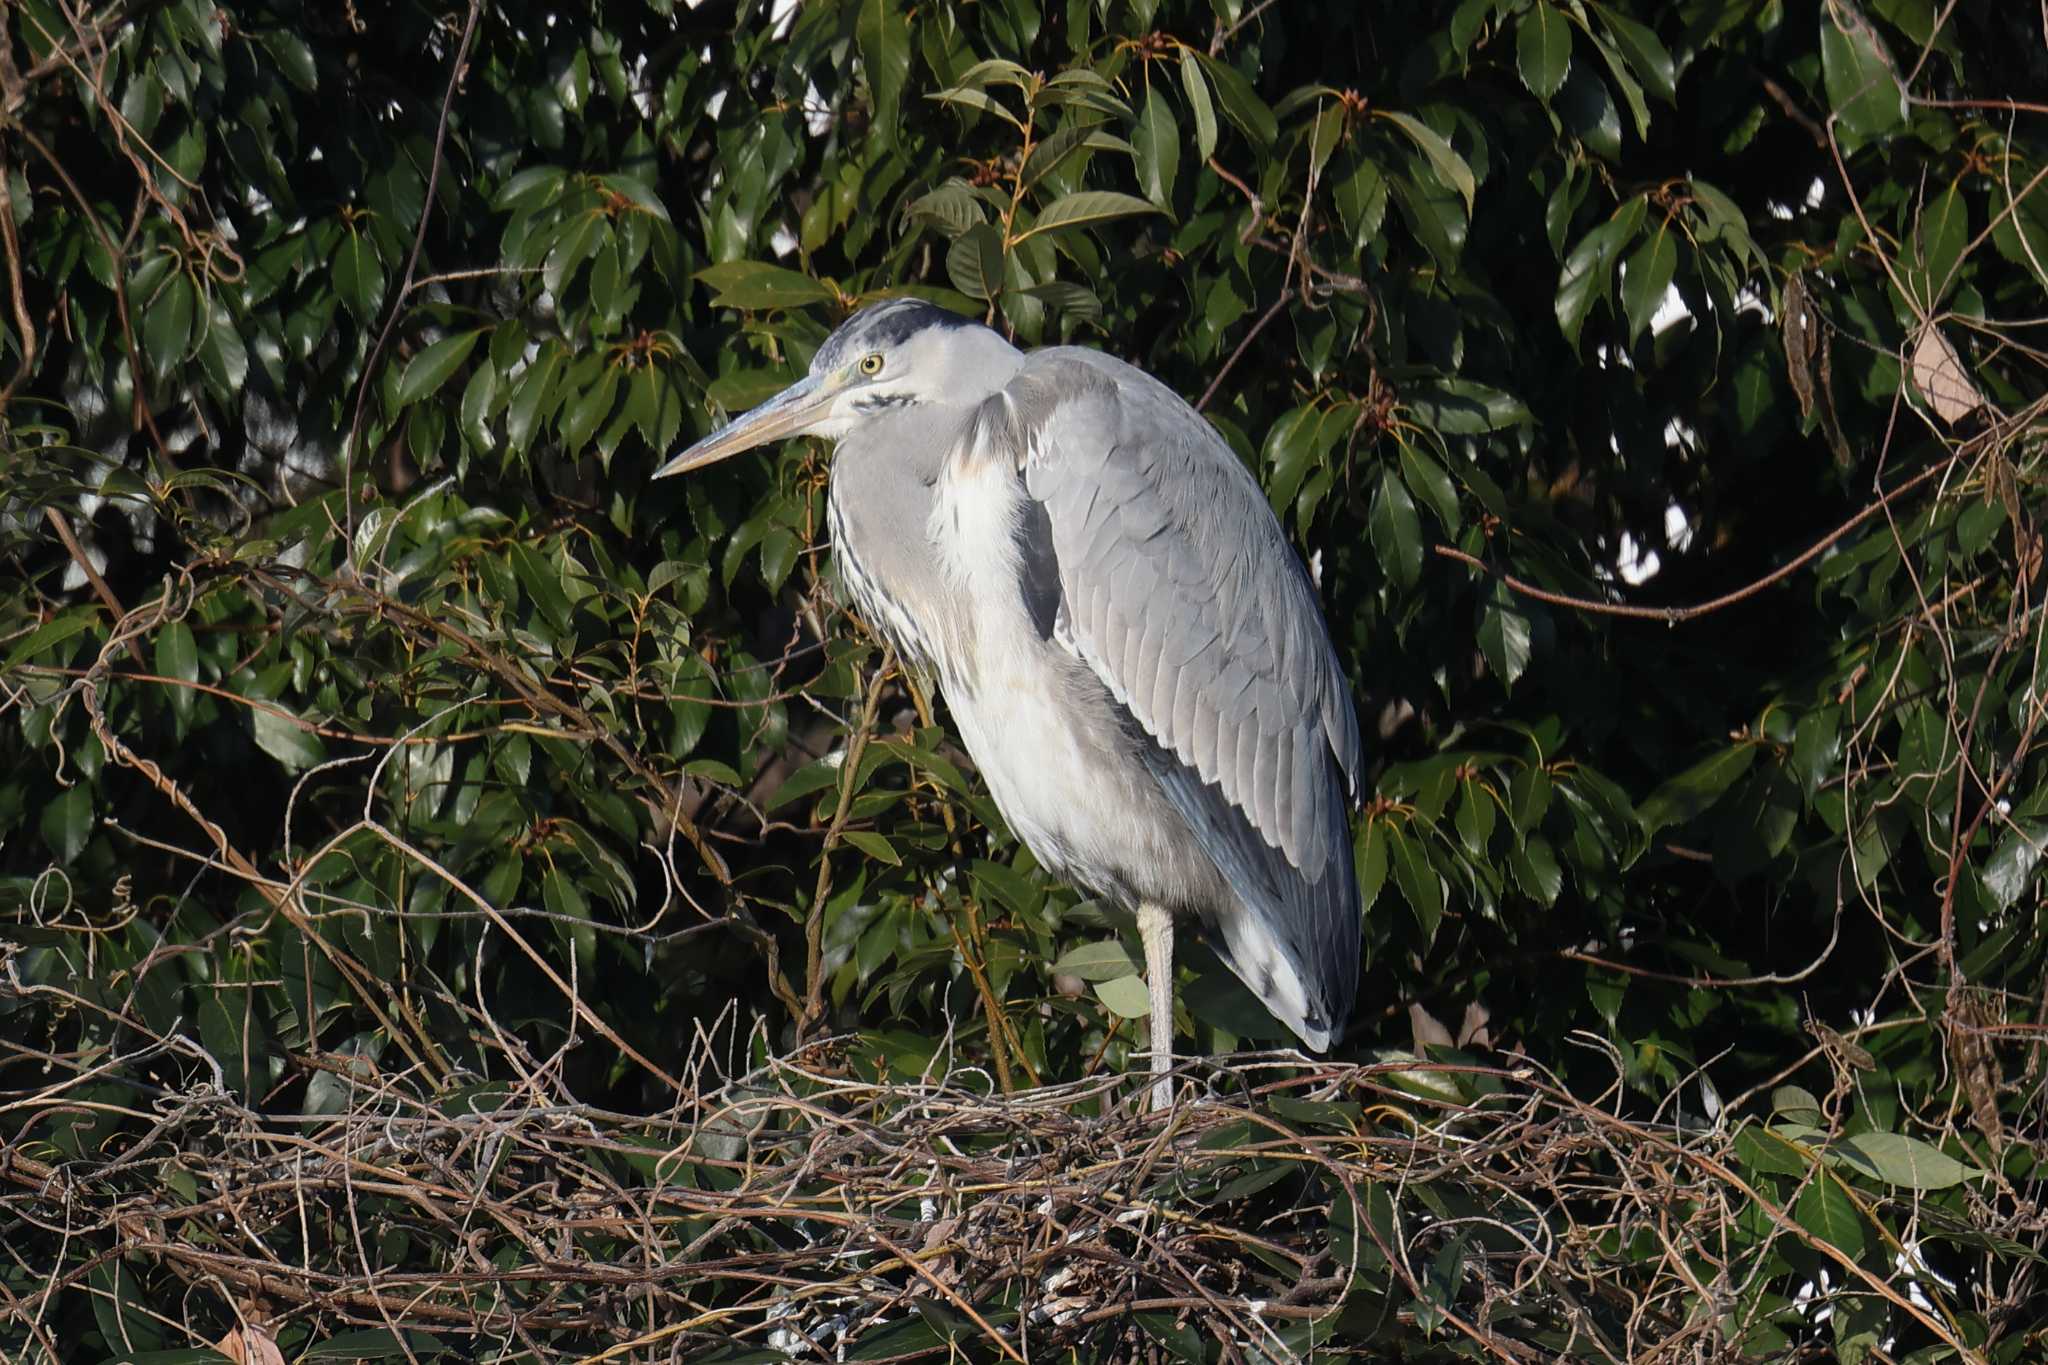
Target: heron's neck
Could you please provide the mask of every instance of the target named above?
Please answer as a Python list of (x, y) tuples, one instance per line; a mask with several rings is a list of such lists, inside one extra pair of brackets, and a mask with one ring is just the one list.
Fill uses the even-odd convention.
[(928, 524), (938, 478), (965, 414), (949, 405), (920, 405), (879, 417), (839, 443), (832, 465), (829, 497), (840, 576), (855, 609), (907, 651), (932, 661), (937, 653), (921, 639), (951, 628), (958, 609), (944, 582), (938, 554), (929, 539)]

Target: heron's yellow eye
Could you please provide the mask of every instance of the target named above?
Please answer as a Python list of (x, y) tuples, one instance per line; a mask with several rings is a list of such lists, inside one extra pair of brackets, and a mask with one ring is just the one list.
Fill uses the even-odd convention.
[(858, 367), (862, 374), (871, 377), (880, 373), (884, 365), (884, 361), (881, 353), (870, 353), (859, 360)]

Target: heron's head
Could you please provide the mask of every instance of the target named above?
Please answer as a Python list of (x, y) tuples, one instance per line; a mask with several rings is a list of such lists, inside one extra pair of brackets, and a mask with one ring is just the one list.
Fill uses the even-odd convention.
[(912, 405), (976, 403), (1006, 383), (1022, 357), (993, 330), (935, 305), (913, 298), (898, 298), (866, 307), (842, 323), (819, 348), (805, 378), (680, 452), (655, 472), (657, 478), (692, 470), (779, 439), (809, 434), (839, 440), (881, 415)]

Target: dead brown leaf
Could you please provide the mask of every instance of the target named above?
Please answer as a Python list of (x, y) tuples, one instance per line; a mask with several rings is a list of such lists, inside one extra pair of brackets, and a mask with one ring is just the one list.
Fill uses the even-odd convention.
[(1984, 399), (1964, 369), (1957, 353), (1934, 321), (1930, 320), (1922, 326), (1913, 349), (1911, 372), (1914, 385), (1924, 397), (1935, 415), (1945, 423), (1953, 424), (1984, 405)]
[(287, 1365), (279, 1347), (263, 1328), (251, 1326), (232, 1331), (214, 1345), (214, 1349), (238, 1365)]

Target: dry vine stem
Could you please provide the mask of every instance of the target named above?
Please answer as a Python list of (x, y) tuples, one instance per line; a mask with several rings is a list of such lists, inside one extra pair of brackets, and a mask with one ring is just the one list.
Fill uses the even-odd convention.
[[(196, 1345), (224, 1299), (250, 1321), (311, 1326), (310, 1345), (355, 1325), (426, 1330), (470, 1356), (516, 1346), (545, 1361), (678, 1358), (734, 1342), (829, 1359), (841, 1351), (912, 1352), (933, 1323), (953, 1348), (991, 1359), (1138, 1358), (1151, 1329), (1222, 1342), (1234, 1360), (1285, 1358), (1308, 1326), (1337, 1314), (1383, 1320), (1397, 1334), (1453, 1332), (1486, 1359), (1673, 1362), (1722, 1357), (1758, 1302), (1749, 1285), (1713, 1282), (1729, 1223), (1761, 1208), (1786, 1244), (1840, 1258), (1738, 1175), (1737, 1132), (1646, 1124), (1573, 1097), (1533, 1068), (1399, 1063), (1302, 1068), (1297, 1057), (1251, 1055), (1184, 1066), (1202, 1098), (1169, 1116), (1124, 1116), (1121, 1077), (996, 1095), (979, 1072), (937, 1069), (920, 1083), (877, 1084), (846, 1067), (854, 1040), (830, 1039), (790, 1059), (730, 1070), (768, 1041), (727, 1027), (698, 1034), (670, 1112), (639, 1119), (574, 1102), (552, 1070), (510, 1057), (521, 1084), (464, 1085), (420, 1067), (389, 1076), (356, 1064), (331, 1069), (347, 1103), (337, 1114), (258, 1114), (210, 1083), (147, 1098), (154, 1123), (88, 1160), (59, 1162), (10, 1149), (0, 1161), (0, 1211), (105, 1248), (103, 1256), (53, 1263), (41, 1289), (0, 1307), (0, 1325), (34, 1323), (46, 1302), (113, 1262), (183, 1281)], [(1968, 1360), (1976, 1357), (1941, 1317), (1920, 1307), (1911, 1271), (1878, 1276), (1849, 1262), (1842, 1268)], [(0, 1107), (11, 1127), (76, 1102), (58, 1085)], [(382, 1270), (380, 1247), (396, 1236), (432, 1251), (432, 1270)], [(1548, 1321), (1565, 1349), (1545, 1353), (1498, 1324)], [(1612, 1251), (1649, 1228), (1665, 1250), (1649, 1261)], [(89, 1075), (84, 1058), (62, 1060), (60, 1073)]]

